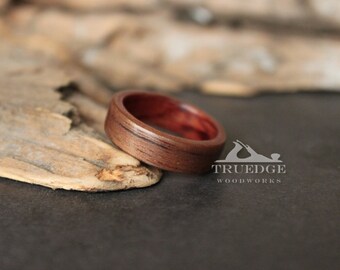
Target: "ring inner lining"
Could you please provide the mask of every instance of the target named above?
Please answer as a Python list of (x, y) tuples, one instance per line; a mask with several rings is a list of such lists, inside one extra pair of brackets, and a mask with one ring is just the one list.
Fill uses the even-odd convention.
[(182, 137), (194, 140), (207, 140), (215, 138), (217, 135), (217, 128), (207, 115), (193, 107), (164, 96), (154, 95), (153, 94), (141, 94), (134, 94), (124, 98), (123, 103), (128, 112), (141, 121), (153, 127), (165, 132)]

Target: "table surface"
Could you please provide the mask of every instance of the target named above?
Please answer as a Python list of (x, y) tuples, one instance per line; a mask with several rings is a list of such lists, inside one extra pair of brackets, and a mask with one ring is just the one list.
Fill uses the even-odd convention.
[(211, 114), (223, 124), (228, 134), (224, 155), (233, 147), (232, 141), (238, 139), (249, 145), (258, 152), (267, 156), (274, 152), (280, 153), (288, 172), (281, 177), (281, 183), (270, 184), (254, 183), (218, 183), (216, 178), (225, 176), (212, 173), (200, 176), (165, 173), (160, 183), (149, 188), (98, 194), (54, 190), (0, 178), (0, 269), (145, 269), (273, 269), (277, 270), (302, 269), (336, 269), (339, 265), (339, 236), (340, 108), (340, 95), (329, 93), (319, 93), (264, 95), (247, 99), (204, 96), (191, 92), (177, 94), (183, 99), (199, 106)]

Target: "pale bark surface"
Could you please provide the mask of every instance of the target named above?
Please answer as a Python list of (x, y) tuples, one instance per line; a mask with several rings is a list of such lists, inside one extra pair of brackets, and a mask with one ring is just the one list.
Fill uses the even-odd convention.
[[(55, 189), (67, 189), (93, 192), (125, 189), (149, 186), (159, 181), (161, 174), (158, 169), (142, 165), (139, 161), (114, 147), (105, 137), (102, 130), (105, 114), (105, 108), (80, 92), (73, 93), (72, 78), (65, 67), (61, 68), (57, 62), (50, 58), (19, 46), (15, 43), (1, 42), (0, 47), (0, 107), (0, 176), (16, 180), (45, 186)], [(86, 115), (87, 109), (91, 110), (91, 115), (84, 120), (82, 114)], [(97, 113), (91, 109), (97, 108)]]

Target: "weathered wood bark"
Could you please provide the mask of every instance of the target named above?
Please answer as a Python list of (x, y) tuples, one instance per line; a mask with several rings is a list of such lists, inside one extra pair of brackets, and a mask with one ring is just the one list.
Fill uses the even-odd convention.
[(2, 41), (0, 47), (0, 176), (21, 181), (45, 186), (55, 189), (67, 189), (85, 191), (107, 191), (149, 186), (159, 181), (161, 174), (158, 169), (142, 165), (139, 161), (117, 149), (102, 135), (84, 123), (82, 116), (86, 109), (80, 105), (80, 114), (77, 107), (80, 103), (96, 107), (100, 113), (96, 114), (92, 110), (90, 116), (94, 115), (87, 123), (98, 129), (103, 125), (105, 108), (90, 99), (74, 89), (73, 79), (65, 66), (42, 54), (20, 47), (15, 43), (9, 43)]
[[(129, 14), (76, 14), (50, 9), (39, 11), (34, 8), (23, 8), (15, 10), (6, 17), (12, 28), (19, 32), (46, 38), (61, 45), (73, 55), (84, 66), (89, 69), (99, 78), (115, 88), (138, 87), (149, 87), (161, 90), (179, 90), (185, 88), (197, 88), (207, 93), (235, 95), (251, 95), (261, 91), (334, 90), (340, 89), (340, 78), (337, 74), (340, 69), (340, 41), (333, 38), (321, 38), (269, 32), (247, 29), (236, 30), (217, 26), (206, 28), (176, 21), (167, 13), (160, 13), (143, 15)], [(49, 29), (56, 29), (52, 33)]]

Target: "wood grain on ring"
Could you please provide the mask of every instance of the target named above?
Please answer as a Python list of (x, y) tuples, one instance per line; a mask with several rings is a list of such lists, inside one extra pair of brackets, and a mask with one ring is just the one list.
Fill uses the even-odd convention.
[(156, 93), (143, 91), (124, 91), (116, 93), (111, 101), (105, 124), (105, 130), (110, 139), (119, 147), (131, 155), (146, 163), (165, 170), (188, 173), (202, 173), (206, 172), (210, 169), (211, 165), (218, 157), (225, 143), (226, 136), (222, 126), (211, 117), (194, 106), (187, 104), (168, 96)]

